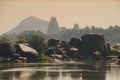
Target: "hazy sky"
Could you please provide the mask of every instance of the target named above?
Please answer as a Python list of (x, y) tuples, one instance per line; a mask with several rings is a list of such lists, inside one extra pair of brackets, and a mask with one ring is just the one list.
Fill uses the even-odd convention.
[(51, 16), (56, 16), (59, 23), (59, 26), (64, 26), (68, 28), (72, 28), (75, 23), (77, 23), (81, 26), (79, 27), (85, 27), (86, 25), (90, 26), (94, 25), (97, 26), (101, 26), (105, 28), (106, 28), (110, 25), (120, 25), (120, 0), (0, 0), (0, 34), (4, 33), (4, 32), (8, 31), (14, 27), (19, 24), (20, 21), (27, 17), (31, 15), (45, 20), (49, 21)]

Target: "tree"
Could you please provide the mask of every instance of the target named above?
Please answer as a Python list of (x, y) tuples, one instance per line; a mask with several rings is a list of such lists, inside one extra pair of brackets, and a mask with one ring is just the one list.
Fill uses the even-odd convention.
[(41, 37), (37, 35), (29, 35), (31, 36), (27, 37), (26, 42), (27, 40), (27, 43), (31, 45), (35, 50), (36, 48), (36, 51), (40, 54), (44, 53), (46, 49), (46, 44), (44, 38)]
[(18, 41), (17, 39), (16, 43), (24, 43), (25, 41), (24, 37), (23, 36), (19, 36)]
[(8, 36), (4, 36), (0, 37), (0, 42), (10, 42), (10, 40)]

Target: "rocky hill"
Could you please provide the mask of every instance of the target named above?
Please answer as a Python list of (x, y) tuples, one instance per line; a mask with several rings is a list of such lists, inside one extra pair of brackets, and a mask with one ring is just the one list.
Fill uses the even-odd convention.
[(20, 33), (24, 31), (40, 31), (44, 33), (47, 33), (48, 27), (49, 22), (38, 18), (33, 16), (30, 16), (28, 17), (23, 20), (14, 28), (7, 32), (7, 34), (9, 34), (16, 33), (16, 34)]

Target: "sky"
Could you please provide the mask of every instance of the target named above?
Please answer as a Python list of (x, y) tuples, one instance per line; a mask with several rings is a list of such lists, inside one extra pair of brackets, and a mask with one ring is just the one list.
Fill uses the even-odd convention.
[(20, 22), (21, 21), (29, 16), (34, 16), (39, 18), (45, 20), (49, 21), (52, 16), (54, 16), (56, 17), (59, 24), (59, 26), (68, 28), (72, 28), (74, 24), (78, 23), (81, 29), (82, 28), (86, 26), (94, 26), (92, 25), (99, 27), (107, 28), (111, 25), (120, 25), (120, 0), (0, 0), (0, 34), (4, 33), (8, 31), (17, 26)]

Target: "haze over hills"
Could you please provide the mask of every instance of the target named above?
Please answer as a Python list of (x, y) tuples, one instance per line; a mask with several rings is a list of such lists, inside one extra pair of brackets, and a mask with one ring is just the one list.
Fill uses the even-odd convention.
[(40, 31), (46, 34), (47, 33), (49, 21), (46, 21), (33, 16), (30, 16), (26, 18), (20, 22), (17, 26), (6, 33), (7, 34), (17, 33), (16, 34), (23, 32), (24, 31)]

